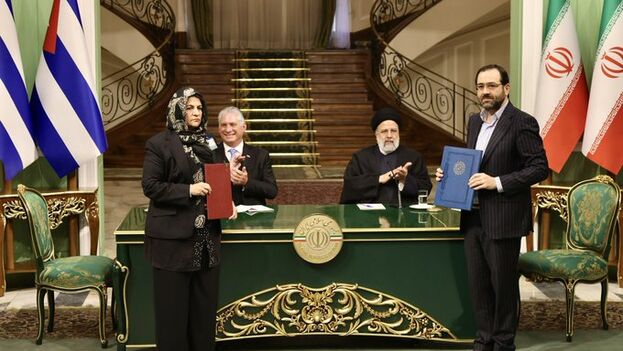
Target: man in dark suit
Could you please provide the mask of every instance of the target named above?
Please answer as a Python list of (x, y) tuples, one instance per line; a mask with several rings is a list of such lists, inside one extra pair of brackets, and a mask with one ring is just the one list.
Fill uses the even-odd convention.
[(232, 106), (222, 109), (218, 115), (219, 133), (222, 141), (215, 152), (215, 162), (231, 161), (235, 157), (244, 157), (240, 168), (231, 168), (231, 175), (233, 199), (236, 205), (266, 205), (266, 200), (275, 198), (278, 190), (269, 154), (266, 150), (249, 145), (243, 142), (243, 138), (246, 128), (244, 117), (238, 108)]
[(379, 203), (398, 204), (398, 193), (400, 190), (401, 200), (405, 203), (416, 203), (420, 191), (424, 190), (428, 192), (432, 187), (424, 160), (420, 153), (410, 148), (400, 145), (399, 129), (401, 124), (401, 116), (391, 108), (382, 108), (375, 113), (371, 120), (371, 128), (377, 138), (377, 144), (365, 148), (354, 153), (344, 173), (344, 183), (340, 203)]
[[(476, 319), (477, 333), (474, 343), (474, 350), (515, 350), (514, 338), (517, 324), (519, 291), (517, 272), (517, 263), (522, 237), (531, 231), (531, 203), (530, 186), (545, 179), (548, 174), (548, 165), (538, 124), (535, 118), (513, 106), (509, 101), (510, 84), (507, 72), (499, 65), (487, 65), (479, 69), (476, 75), (477, 96), (483, 109), (481, 113), (470, 116), (468, 124), (467, 148), (483, 150), (480, 170), (469, 179), (468, 185), (477, 191), (472, 211), (461, 212), (461, 229), (465, 237), (465, 250), (470, 292)], [(439, 182), (443, 176), (443, 170), (438, 169), (436, 175)]]

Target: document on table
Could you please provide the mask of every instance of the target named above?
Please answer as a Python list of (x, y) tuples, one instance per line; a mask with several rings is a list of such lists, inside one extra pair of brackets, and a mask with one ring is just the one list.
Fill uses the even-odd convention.
[(380, 203), (362, 203), (357, 205), (360, 210), (384, 210), (386, 209), (384, 205)]
[(236, 208), (238, 213), (246, 213), (249, 215), (253, 215), (257, 213), (261, 213), (274, 212), (274, 209), (263, 205), (237, 205)]

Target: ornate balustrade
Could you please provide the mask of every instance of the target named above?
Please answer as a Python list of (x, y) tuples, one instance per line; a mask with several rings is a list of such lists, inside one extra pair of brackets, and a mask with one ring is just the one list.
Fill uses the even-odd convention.
[(102, 0), (101, 4), (115, 13), (139, 30), (156, 48), (145, 57), (114, 73), (102, 79), (102, 98), (101, 107), (105, 128), (108, 130), (140, 112), (156, 100), (159, 94), (174, 81), (174, 71), (173, 46), (175, 19), (172, 9), (166, 1), (156, 0), (147, 1), (143, 0)]
[(475, 93), (416, 63), (389, 45), (389, 41), (398, 32), (394, 29), (403, 26), (441, 0), (377, 0), (372, 7), (370, 18), (372, 31), (376, 34), (372, 49), (372, 74), (378, 85), (394, 98), (397, 103), (407, 107), (421, 116), (427, 121), (462, 141), (466, 140), (467, 119), (469, 115), (480, 110)]

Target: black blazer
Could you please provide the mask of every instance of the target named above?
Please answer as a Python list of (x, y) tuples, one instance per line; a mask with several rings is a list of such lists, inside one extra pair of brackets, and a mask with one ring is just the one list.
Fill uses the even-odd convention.
[[(189, 160), (184, 152), (182, 144), (177, 134), (169, 130), (165, 130), (149, 139), (146, 143), (146, 151), (144, 160), (142, 184), (144, 195), (150, 199), (149, 207), (146, 218), (145, 231), (145, 247), (148, 258), (155, 267), (172, 270), (185, 270), (192, 265), (194, 224), (197, 213), (201, 210), (196, 208), (196, 199), (190, 197), (190, 186), (193, 182), (192, 172)], [(217, 250), (220, 246), (220, 221), (211, 219), (208, 223), (211, 239)]]
[[(251, 205), (266, 204), (266, 199), (274, 199), (277, 195), (278, 190), (277, 185), (268, 151), (244, 143), (243, 146), (243, 155), (249, 156), (244, 162), (248, 175), (248, 182), (244, 187), (237, 185), (232, 185), (233, 199), (235, 204)], [(215, 162), (228, 162), (225, 153), (223, 143), (219, 143), (215, 153)]]
[[(378, 179), (382, 173), (379, 168), (378, 159), (380, 152), (377, 145), (373, 145), (360, 150), (354, 153), (346, 168), (344, 175), (344, 182), (340, 202), (341, 204), (371, 202), (379, 202), (379, 195), (381, 187), (390, 187), (395, 190), (396, 184), (391, 180), (387, 183), (383, 185), (379, 184)], [(401, 200), (405, 203), (417, 203), (418, 190), (425, 190), (430, 191), (432, 186), (425, 163), (421, 154), (413, 149), (400, 145), (394, 152), (397, 156), (397, 163), (395, 167), (403, 165), (407, 162), (413, 163), (409, 169), (404, 189), (401, 193)], [(396, 204), (398, 199), (396, 190), (390, 202)]]
[[(485, 173), (493, 177), (499, 176), (504, 191), (500, 193), (496, 190), (478, 190), (478, 196), (482, 226), (485, 234), (492, 239), (520, 237), (526, 235), (532, 230), (530, 186), (545, 179), (548, 174), (548, 164), (539, 131), (538, 123), (535, 118), (516, 108), (509, 102), (499, 120), (484, 152), (479, 172)], [(478, 113), (469, 117), (467, 147), (474, 149), (483, 122)], [(462, 213), (462, 227), (464, 222), (464, 213)]]

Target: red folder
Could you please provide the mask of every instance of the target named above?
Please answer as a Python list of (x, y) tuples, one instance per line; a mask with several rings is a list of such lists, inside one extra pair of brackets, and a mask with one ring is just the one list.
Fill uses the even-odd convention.
[(232, 200), (232, 191), (230, 177), (229, 165), (222, 163), (216, 163), (214, 164), (205, 164), (204, 167), (205, 181), (211, 186), (211, 193), (206, 196), (208, 219), (226, 219), (233, 215)]

